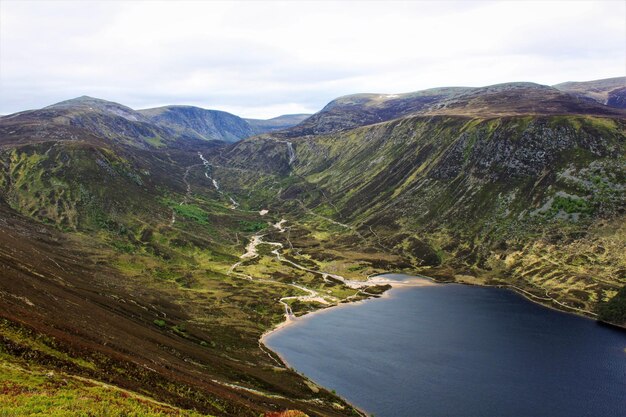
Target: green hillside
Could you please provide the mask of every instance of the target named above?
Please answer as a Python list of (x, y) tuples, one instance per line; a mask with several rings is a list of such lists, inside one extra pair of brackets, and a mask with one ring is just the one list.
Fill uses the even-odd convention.
[[(476, 89), (451, 88), (399, 95), (359, 95), (340, 98), (319, 112), (291, 129), (266, 133), (230, 144), (203, 136), (216, 126), (202, 109), (157, 122), (154, 116), (113, 103), (86, 97), (0, 118), (0, 340), (2, 400), (10, 415), (50, 414), (54, 408), (75, 416), (96, 404), (111, 415), (180, 415), (257, 416), (294, 409), (312, 416), (359, 416), (360, 412), (335, 395), (293, 371), (259, 341), (263, 334), (286, 320), (319, 309), (382, 294), (388, 287), (364, 283), (370, 275), (387, 271), (418, 273), (443, 281), (509, 287), (542, 304), (622, 325), (626, 323), (623, 306), (626, 266), (626, 117), (621, 110), (546, 86), (513, 83)], [(232, 140), (243, 119), (228, 119), (238, 127), (221, 132)]]

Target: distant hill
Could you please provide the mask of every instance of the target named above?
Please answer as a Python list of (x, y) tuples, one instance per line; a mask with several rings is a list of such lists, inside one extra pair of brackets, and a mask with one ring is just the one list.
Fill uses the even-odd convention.
[(265, 133), (290, 128), (302, 122), (312, 115), (310, 114), (291, 114), (279, 116), (271, 119), (264, 120), (262, 119), (245, 119), (255, 132), (257, 134)]
[(432, 106), (446, 99), (463, 94), (472, 89), (460, 87), (450, 87), (425, 90), (413, 93), (397, 94), (357, 94), (340, 97), (330, 102), (319, 112), (313, 115), (289, 131), (289, 136), (327, 133), (380, 122), (427, 110)]
[(583, 82), (567, 82), (555, 85), (553, 87), (565, 92), (575, 95), (582, 98), (586, 98), (607, 106), (624, 109), (626, 108), (626, 77), (617, 77), (613, 78)]
[(311, 115), (305, 114), (283, 115), (268, 120), (258, 119), (244, 119), (223, 111), (211, 110), (190, 106), (167, 106), (156, 108), (139, 110), (140, 113), (156, 124), (170, 129), (179, 134), (205, 140), (219, 140), (227, 142), (234, 142), (255, 135), (286, 129), (296, 125)]
[[(436, 280), (509, 288), (545, 305), (626, 326), (626, 110), (619, 108), (619, 81), (604, 80), (553, 87), (529, 83), (510, 83), (478, 88), (460, 87), (439, 88), (404, 94), (358, 94), (337, 98), (313, 116), (291, 115), (263, 121), (243, 119), (227, 113), (182, 105), (137, 111), (117, 103), (84, 96), (40, 109), (0, 117), (0, 342), (8, 398), (53, 414), (57, 404), (85, 411), (94, 403), (115, 415), (142, 414), (145, 408), (125, 407), (141, 392), (141, 404), (159, 414), (260, 417), (291, 409), (290, 415), (353, 417), (360, 414), (332, 392), (304, 379), (264, 346), (258, 338), (286, 318), (381, 293), (387, 287), (352, 288), (354, 282), (389, 270), (424, 275)], [(102, 382), (127, 391), (103, 391)]]
[(159, 147), (176, 139), (170, 131), (154, 124), (140, 113), (130, 108), (117, 103), (86, 96), (57, 103), (38, 110), (25, 111), (0, 118), (0, 133), (4, 140), (20, 140), (70, 138), (91, 134), (101, 138), (140, 147)]
[(307, 115), (286, 115), (267, 120), (250, 119), (246, 120), (230, 113), (191, 106), (167, 106), (149, 109), (136, 110), (118, 103), (87, 96), (82, 96), (45, 107), (41, 109), (24, 111), (5, 116), (0, 116), (0, 135), (5, 143), (9, 141), (13, 142), (83, 137), (89, 135), (137, 147), (156, 148), (167, 146), (182, 146), (192, 141), (212, 141), (235, 142), (254, 135), (292, 127), (307, 117)]
[(168, 128), (180, 135), (193, 137), (204, 140), (219, 140), (227, 142), (234, 142), (251, 136), (256, 133), (249, 124), (244, 119), (229, 113), (221, 111), (203, 109), (198, 107), (188, 106), (166, 106), (157, 108), (139, 110), (139, 113), (152, 122), (160, 126)]
[(468, 87), (450, 87), (430, 89), (412, 93), (396, 94), (358, 94), (341, 97), (332, 101), (320, 111), (289, 131), (288, 136), (292, 137), (308, 134), (323, 134), (415, 115), (446, 115), (492, 117), (510, 115), (540, 115), (581, 114), (615, 116), (624, 116), (626, 112), (593, 100), (552, 87), (533, 83), (515, 82), (476, 88)]

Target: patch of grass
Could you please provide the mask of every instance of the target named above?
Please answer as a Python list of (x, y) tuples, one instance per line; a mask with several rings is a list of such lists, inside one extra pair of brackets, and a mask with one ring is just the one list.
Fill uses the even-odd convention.
[(186, 204), (182, 205), (175, 205), (171, 208), (179, 215), (203, 225), (208, 225), (208, 215), (204, 210), (197, 206), (190, 204)]
[(555, 196), (552, 206), (552, 211), (554, 214), (562, 210), (569, 214), (575, 213), (588, 214), (593, 213), (593, 208), (586, 200), (582, 199), (575, 199), (567, 197)]
[(597, 310), (599, 319), (606, 322), (624, 326), (626, 323), (626, 285), (617, 292), (617, 294), (608, 301), (599, 304)]
[(154, 137), (148, 137), (144, 138), (145, 141), (156, 148), (161, 148), (165, 145), (161, 137), (156, 136)]
[[(35, 352), (39, 352), (44, 354), (66, 362), (70, 362), (82, 368), (93, 370), (96, 368), (94, 364), (86, 359), (75, 357), (59, 349), (54, 339), (40, 334), (36, 334), (26, 329), (12, 325), (8, 320), (2, 319), (0, 322), (0, 337), (4, 338), (12, 343), (26, 348)], [(0, 343), (0, 356), (6, 351), (7, 347)]]
[(353, 265), (348, 267), (347, 270), (353, 272), (360, 271), (366, 268), (367, 268), (368, 265), (364, 264), (360, 264), (356, 265)]
[(609, 131), (616, 128), (617, 124), (613, 119), (600, 117), (588, 116), (584, 116), (583, 120), (587, 124), (598, 129)]
[(165, 320), (159, 319), (155, 319), (153, 322), (155, 325), (161, 328), (165, 328), (167, 323), (166, 322)]
[(268, 226), (266, 222), (258, 221), (240, 220), (239, 223), (240, 229), (244, 232), (248, 232), (253, 233), (264, 229)]
[(112, 242), (112, 246), (116, 249), (116, 251), (129, 254), (135, 252), (136, 249), (135, 246), (128, 242), (125, 242), (117, 240)]
[(184, 323), (180, 323), (182, 324), (175, 325), (171, 327), (172, 331), (178, 335), (182, 337), (187, 337), (186, 328), (185, 324)]
[(27, 369), (16, 363), (12, 363), (11, 358), (0, 356), (0, 417), (25, 416), (73, 417), (86, 416), (117, 417), (159, 417), (184, 415), (194, 417), (203, 415), (190, 410), (184, 410), (158, 402), (146, 397), (93, 380), (50, 371), (42, 367), (29, 365)]

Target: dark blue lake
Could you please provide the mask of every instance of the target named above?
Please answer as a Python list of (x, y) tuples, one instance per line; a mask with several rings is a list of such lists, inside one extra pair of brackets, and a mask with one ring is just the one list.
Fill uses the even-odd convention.
[(535, 417), (626, 416), (626, 332), (603, 326), (593, 321), (538, 306), (510, 291), (458, 285), (435, 285), (420, 287), (394, 288), (387, 297), (339, 307), (307, 316), (267, 337), (265, 343), (280, 354), (293, 367), (321, 385), (336, 392), (358, 407), (377, 417), (446, 416), (530, 416)]

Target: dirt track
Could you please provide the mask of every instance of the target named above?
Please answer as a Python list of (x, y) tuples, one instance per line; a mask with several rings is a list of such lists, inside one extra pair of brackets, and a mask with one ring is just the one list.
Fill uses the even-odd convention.
[[(229, 357), (219, 350), (202, 347), (197, 340), (208, 340), (212, 337), (195, 328), (188, 329), (188, 337), (181, 337), (154, 324), (155, 317), (166, 317), (168, 322), (175, 323), (188, 319), (188, 314), (180, 303), (172, 302), (174, 296), (165, 290), (154, 289), (142, 282), (132, 282), (99, 263), (107, 256), (102, 249), (89, 247), (87, 242), (70, 241), (63, 235), (45, 226), (34, 225), (0, 203), (0, 315), (27, 333), (43, 334), (53, 338), (56, 349), (95, 364), (93, 369), (78, 366), (73, 362), (48, 356), (3, 338), (3, 349), (15, 355), (79, 375), (100, 380), (139, 392), (147, 392), (159, 400), (217, 415), (258, 416), (261, 412), (285, 409), (300, 409), (312, 415), (347, 415), (319, 402), (311, 402), (313, 396), (299, 376), (287, 370), (277, 373), (266, 353), (259, 350), (258, 357), (265, 357), (264, 363), (254, 363)], [(240, 387), (232, 382), (250, 380), (265, 388)]]

